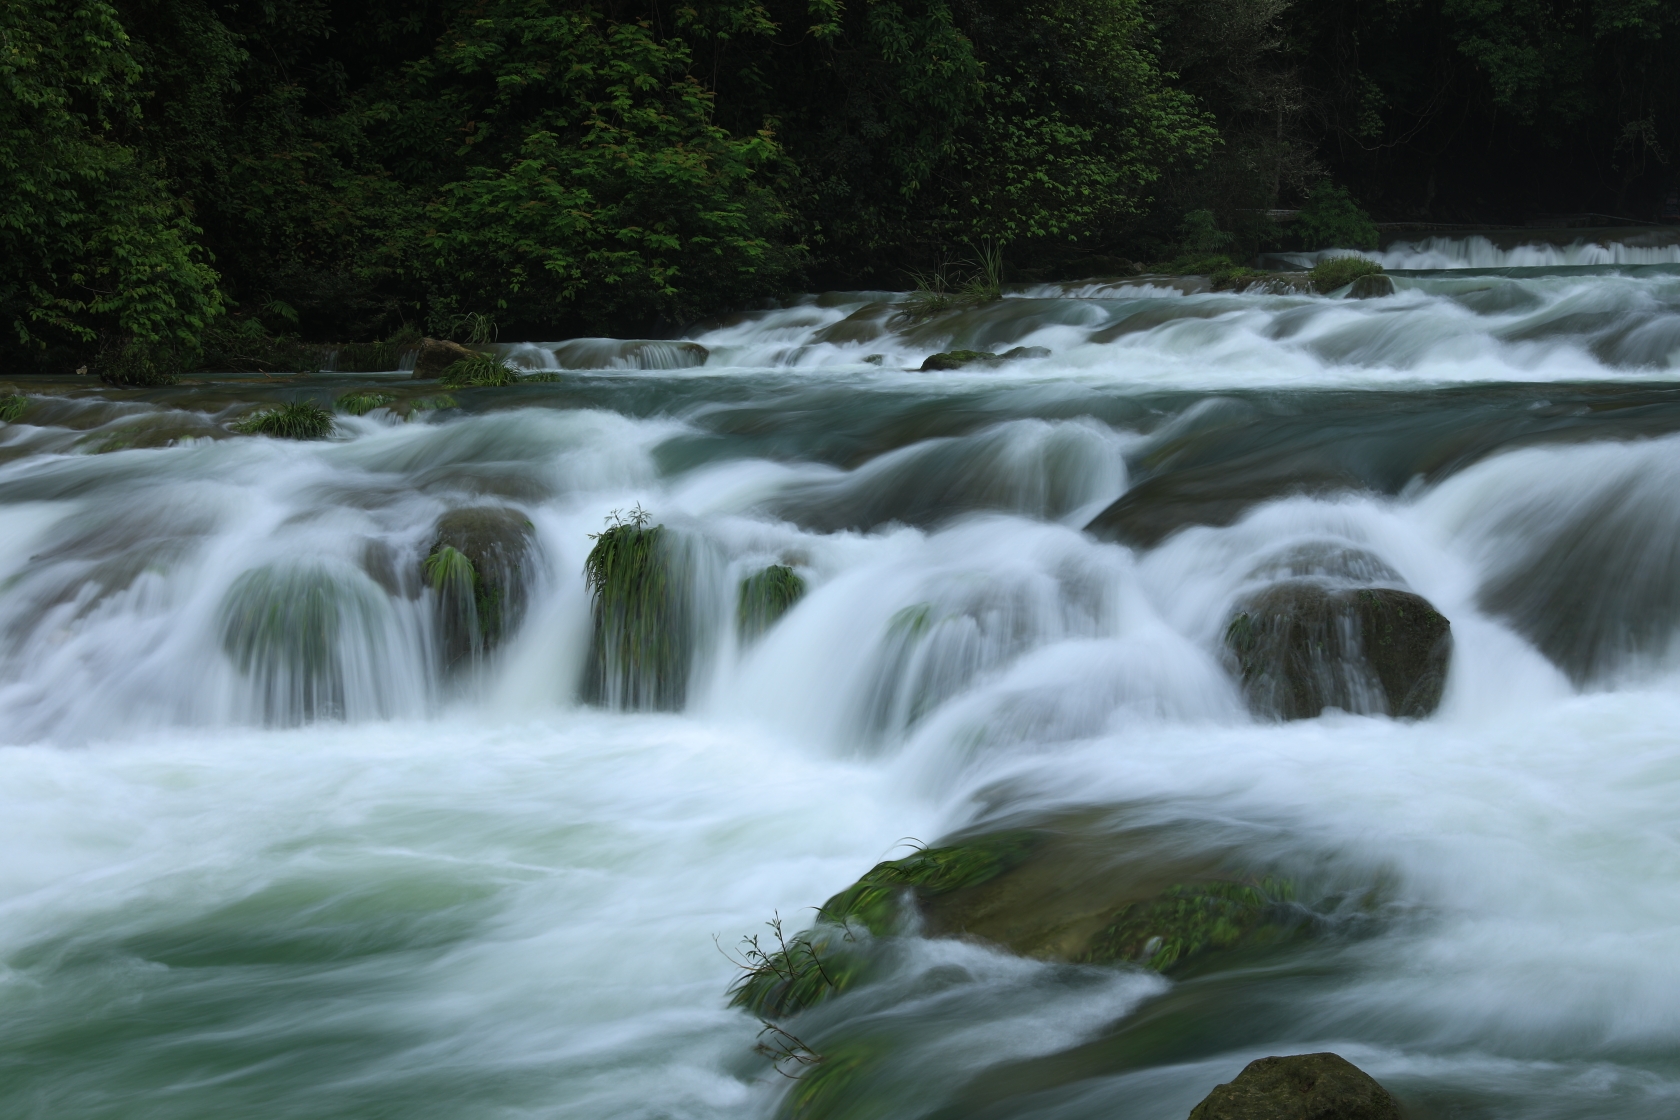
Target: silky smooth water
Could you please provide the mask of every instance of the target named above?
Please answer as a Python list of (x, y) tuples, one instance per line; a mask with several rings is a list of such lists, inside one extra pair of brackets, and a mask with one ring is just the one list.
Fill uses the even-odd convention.
[[(509, 345), (508, 355), (558, 380), (457, 393), (456, 409), (347, 418), (320, 444), (231, 437), (225, 425), (251, 402), (339, 392), (368, 378), (239, 379), (135, 393), (47, 383), (0, 448), (0, 1117), (48, 1120), (774, 1116), (791, 1085), (751, 1050), (760, 1024), (725, 1005), (735, 943), (778, 913), (790, 928), (877, 861), (965, 828), (1079, 816), (1211, 855), (1233, 852), (1315, 883), (1379, 885), (1382, 904), (1357, 932), (1251, 968), (1174, 982), (1140, 970), (1043, 964), (956, 939), (908, 941), (887, 976), (800, 1017), (807, 1041), (872, 1040), (873, 1116), (1174, 1120), (1254, 1056), (1334, 1049), (1381, 1079), (1418, 1116), (1500, 1118), (1670, 1117), (1680, 1101), (1680, 385), (1680, 265), (1542, 260), (1524, 275), (1405, 274), (1388, 300), (1204, 293), (1132, 283), (1037, 289), (916, 326), (894, 319), (889, 293), (828, 294), (697, 330), (703, 355), (668, 342)], [(1356, 555), (1452, 619), (1455, 656), (1440, 712), (1416, 723), (1338, 714), (1282, 725), (1251, 718), (1219, 650), (1232, 604), (1279, 571), (1318, 555)], [(691, 543), (703, 640), (681, 713), (619, 712), (580, 703), (591, 616), (582, 561), (607, 516), (639, 505)], [(418, 565), (441, 513), (471, 505), (511, 505), (533, 522), (537, 555), (527, 618), (507, 647), (463, 672), (447, 668)], [(773, 561), (796, 565), (811, 593), (755, 644), (734, 637), (733, 587)], [(1047, 346), (1051, 356), (934, 375), (913, 369), (934, 349)], [(232, 620), (256, 601), (289, 621), (255, 661)], [(1083, 528), (1125, 494), (1147, 538), (1116, 544)], [(909, 609), (929, 620), (925, 639), (908, 645), (893, 620)]]

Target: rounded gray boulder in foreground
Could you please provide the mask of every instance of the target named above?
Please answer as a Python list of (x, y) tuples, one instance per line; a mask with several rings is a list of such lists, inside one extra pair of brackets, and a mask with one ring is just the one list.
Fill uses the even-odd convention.
[(1333, 1052), (1264, 1058), (1251, 1062), (1233, 1081), (1219, 1085), (1191, 1111), (1188, 1120), (1400, 1120), (1401, 1114), (1393, 1097), (1373, 1078)]

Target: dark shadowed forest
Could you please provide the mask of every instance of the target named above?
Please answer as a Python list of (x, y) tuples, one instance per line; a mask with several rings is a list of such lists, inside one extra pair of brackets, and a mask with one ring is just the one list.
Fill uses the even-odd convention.
[(1680, 6), (1664, 0), (357, 0), (14, 0), (0, 8), (0, 359), (14, 372), (92, 367), (131, 383), (299, 341), (497, 334), (504, 339), (669, 332), (707, 316), (809, 287), (903, 288), (956, 262), (998, 254), (1012, 280), (1100, 274), (1199, 252), (1375, 243), (1376, 223), (1519, 224), (1574, 214), (1651, 221), (1680, 173)]

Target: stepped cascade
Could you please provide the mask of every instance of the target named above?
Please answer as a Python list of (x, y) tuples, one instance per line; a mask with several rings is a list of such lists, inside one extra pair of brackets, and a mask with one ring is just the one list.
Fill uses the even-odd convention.
[[(902, 292), (827, 292), (697, 325), (681, 338), (499, 342), (493, 353), (522, 377), (445, 389), (410, 373), (192, 377), (168, 388), (109, 390), (77, 378), (17, 378), (0, 454), (0, 1115), (44, 1118), (877, 1117), (1179, 1120), (1259, 1058), (1340, 1054), (1415, 1116), (1565, 1120), (1672, 1116), (1680, 1019), (1680, 857), (1680, 245), (1422, 238), (1370, 254), (1393, 283), (1366, 299), (1279, 283), (1218, 291), (1204, 278), (1139, 275), (1013, 287), (991, 302), (908, 316)], [(320, 440), (247, 434), (255, 410), (355, 394)]]

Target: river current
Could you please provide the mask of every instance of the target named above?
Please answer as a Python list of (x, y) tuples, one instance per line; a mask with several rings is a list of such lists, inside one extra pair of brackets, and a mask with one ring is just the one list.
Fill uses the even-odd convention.
[[(786, 1115), (793, 1084), (752, 1051), (760, 1023), (726, 1004), (733, 946), (777, 914), (792, 927), (877, 862), (966, 829), (1076, 818), (1099, 831), (1289, 869), (1303, 882), (1378, 884), (1382, 902), (1365, 929), (1234, 972), (1176, 982), (1142, 969), (1040, 963), (962, 939), (913, 939), (891, 976), (811, 1012), (810, 1031), (888, 1040), (856, 1119), (1175, 1120), (1254, 1057), (1334, 1049), (1379, 1079), (1418, 1117), (1524, 1120), (1672, 1117), (1680, 1094), (1680, 249), (1438, 242), (1388, 248), (1395, 295), (1367, 300), (1132, 280), (1018, 288), (996, 303), (907, 324), (890, 293), (829, 293), (703, 325), (685, 339), (504, 344), (504, 356), (552, 380), (454, 392), (454, 407), (348, 415), (319, 443), (234, 436), (227, 425), (253, 405), (376, 387), (405, 400), (439, 391), (406, 375), (218, 376), (159, 390), (105, 390), (71, 379), (17, 384), (31, 404), (0, 440), (0, 1115), (30, 1120), (501, 1120), (574, 1117), (716, 1120)], [(1418, 721), (1339, 713), (1280, 724), (1251, 716), (1220, 648), (1231, 607), (1268, 572), (1312, 550), (1361, 555), (1451, 619), (1454, 654), (1440, 710)], [(638, 507), (691, 542), (701, 634), (682, 711), (610, 711), (582, 699), (591, 620), (583, 560), (610, 515)], [(529, 610), (505, 646), (464, 670), (448, 670), (418, 565), (442, 513), (487, 504), (517, 508), (535, 527)], [(253, 574), (333, 589), (334, 617), (308, 689), (255, 670), (230, 644), (229, 609)], [(733, 588), (768, 562), (795, 566), (810, 592), (756, 643), (735, 636)], [(936, 350), (1041, 347), (1048, 355), (936, 373), (917, 369)], [(893, 627), (906, 610), (932, 611), (936, 636), (907, 654)], [(1124, 540), (1085, 527), (1126, 494), (1135, 515)]]

